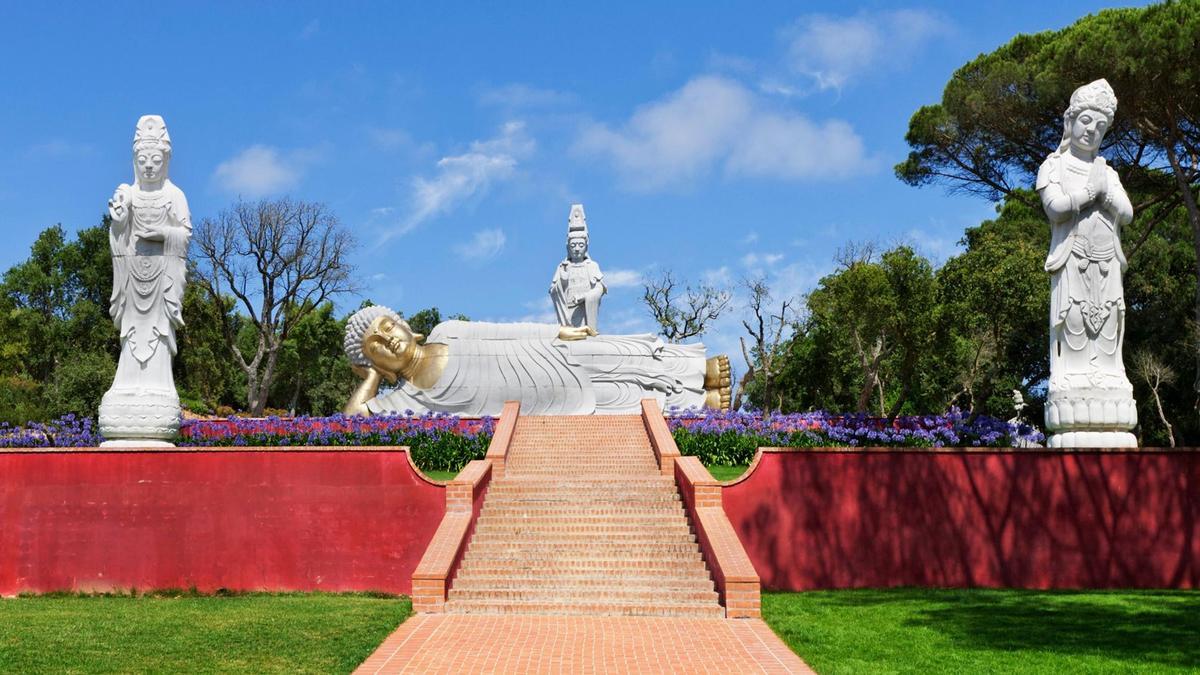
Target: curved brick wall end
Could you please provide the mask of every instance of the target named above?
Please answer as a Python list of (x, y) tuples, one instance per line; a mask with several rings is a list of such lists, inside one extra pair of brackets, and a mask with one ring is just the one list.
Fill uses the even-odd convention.
[(409, 594), (412, 574), (445, 511), (444, 488), (421, 477), (402, 448), (227, 449), (225, 450), (83, 451), (0, 451), (0, 594), (65, 590), (94, 591), (171, 588), (332, 591), (369, 590)]
[(866, 451), (765, 451), (746, 478), (723, 489), (723, 505), (766, 588), (791, 590), (898, 586), (1072, 588), (1200, 588), (1200, 452), (1194, 450), (1080, 451), (1075, 452), (870, 450)]

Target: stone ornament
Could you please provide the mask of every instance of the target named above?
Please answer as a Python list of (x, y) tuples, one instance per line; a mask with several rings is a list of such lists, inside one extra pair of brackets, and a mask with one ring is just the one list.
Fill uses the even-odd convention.
[(549, 290), (560, 325), (575, 327), (589, 326), (594, 335), (598, 328), (598, 312), (601, 298), (606, 292), (602, 273), (598, 264), (588, 256), (589, 239), (585, 213), (582, 204), (572, 204), (569, 215), (567, 245), (567, 257), (556, 268)]
[(173, 149), (167, 128), (161, 116), (147, 114), (138, 120), (133, 145), (134, 185), (120, 184), (107, 204), (110, 220), (109, 236), (114, 278), (109, 312), (119, 331), (121, 349), (114, 382), (102, 399), (99, 411), (100, 432), (107, 439), (102, 446), (170, 446), (179, 429), (181, 409), (172, 374), (172, 358), (177, 353), (176, 330), (183, 325), (181, 310), (186, 280), (186, 255), (191, 232), (190, 214), (184, 193), (167, 178)]
[(1122, 360), (1126, 310), (1121, 276), (1128, 265), (1120, 243), (1120, 229), (1132, 220), (1133, 208), (1117, 174), (1099, 154), (1100, 143), (1112, 123), (1117, 107), (1116, 95), (1103, 78), (1075, 90), (1065, 113), (1062, 144), (1040, 166), (1035, 185), (1052, 228), (1051, 245), (1044, 269), (1051, 274), (1050, 341), (1050, 375), (1045, 417), (1049, 447), (1136, 447), (1137, 441), (1130, 431), (1137, 423), (1137, 409)]
[[(588, 327), (557, 326), (552, 324), (450, 321), (439, 324), (427, 338), (413, 331), (399, 315), (386, 307), (372, 306), (360, 310), (348, 320), (344, 348), (354, 370), (363, 380), (344, 409), (347, 415), (442, 412), (466, 416), (499, 415), (506, 400), (520, 400), (523, 415), (637, 414), (643, 398), (655, 398), (663, 408), (729, 408), (730, 366), (725, 356), (706, 358), (703, 344), (667, 345), (656, 335), (591, 336)], [(395, 387), (380, 393), (380, 385), (385, 380)]]

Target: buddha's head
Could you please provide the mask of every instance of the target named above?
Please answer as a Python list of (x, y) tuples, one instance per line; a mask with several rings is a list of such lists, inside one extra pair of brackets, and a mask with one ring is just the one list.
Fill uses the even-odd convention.
[(402, 377), (405, 370), (412, 362), (423, 335), (413, 332), (410, 326), (395, 312), (384, 306), (370, 306), (356, 312), (347, 322), (344, 349), (352, 365), (367, 368), (373, 366), (392, 379)]
[(140, 186), (151, 187), (159, 185), (167, 178), (171, 155), (171, 143), (169, 134), (162, 118), (156, 115), (146, 115), (139, 118), (133, 144), (133, 157), (135, 180)]
[(581, 262), (587, 258), (588, 248), (588, 241), (586, 237), (573, 237), (568, 239), (567, 250), (568, 259), (572, 262)]
[(1117, 105), (1115, 94), (1106, 80), (1101, 79), (1078, 88), (1072, 95), (1070, 104), (1064, 115), (1064, 135), (1059, 149), (1060, 153), (1072, 147), (1078, 154), (1089, 157), (1095, 157), (1099, 150), (1102, 140), (1112, 123)]

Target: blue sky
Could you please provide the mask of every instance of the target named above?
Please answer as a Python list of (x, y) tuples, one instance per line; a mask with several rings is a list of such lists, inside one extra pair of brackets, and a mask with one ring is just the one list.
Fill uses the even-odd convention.
[[(7, 3), (0, 29), (0, 80), (8, 104), (0, 107), (0, 270), (25, 258), (36, 233), (56, 222), (71, 230), (96, 224), (115, 185), (132, 180), (128, 146), (139, 114), (163, 114), (175, 143), (171, 178), (187, 193), (195, 221), (212, 216), (238, 198), (288, 196), (327, 203), (359, 237), (357, 264), (365, 298), (409, 312), (429, 305), (490, 320), (552, 320), (546, 290), (555, 264), (563, 257), (569, 204), (585, 203), (593, 255), (612, 282), (600, 314), (606, 332), (654, 330), (640, 300), (640, 278), (668, 269), (686, 281), (734, 284), (744, 276), (764, 276), (778, 296), (802, 294), (831, 269), (834, 252), (849, 241), (908, 242), (938, 262), (953, 253), (963, 230), (993, 213), (986, 201), (902, 185), (891, 170), (908, 152), (903, 139), (909, 117), (922, 104), (936, 102), (952, 71), (1019, 33), (1060, 28), (1109, 4), (1059, 1), (1011, 3), (515, 3), (418, 5), (414, 3), (83, 3), (50, 9), (35, 3)], [(704, 340), (715, 350), (735, 350), (742, 308), (738, 303)]]

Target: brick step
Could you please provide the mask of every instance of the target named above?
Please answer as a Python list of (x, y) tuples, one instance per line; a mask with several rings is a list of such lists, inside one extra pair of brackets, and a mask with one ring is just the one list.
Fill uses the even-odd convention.
[(637, 475), (653, 476), (659, 472), (657, 464), (642, 461), (630, 462), (613, 462), (597, 463), (593, 465), (581, 465), (577, 463), (563, 464), (551, 462), (529, 461), (527, 462), (506, 462), (505, 468), (507, 476), (516, 478), (531, 475), (550, 474), (554, 472), (565, 472), (556, 474), (555, 477), (570, 476), (580, 476), (591, 477), (601, 475), (605, 476), (622, 473), (626, 478)]
[(604, 587), (617, 586), (628, 589), (695, 590), (714, 591), (713, 581), (709, 577), (694, 574), (671, 576), (632, 576), (618, 571), (608, 574), (546, 575), (530, 570), (524, 573), (510, 575), (461, 573), (454, 579), (452, 586), (455, 590), (481, 589), (488, 588), (507, 590), (550, 588), (569, 590), (592, 590)]
[(518, 528), (491, 528), (476, 530), (471, 543), (503, 542), (548, 544), (559, 543), (568, 544), (593, 542), (597, 545), (615, 544), (681, 544), (696, 541), (696, 534), (692, 533), (689, 527), (674, 527), (669, 530), (660, 530), (644, 532), (631, 527), (621, 531), (614, 527), (598, 527), (590, 528), (563, 526), (549, 526), (547, 527), (530, 527), (525, 530)]
[(548, 538), (536, 540), (506, 541), (501, 539), (472, 541), (466, 554), (472, 555), (497, 557), (501, 555), (531, 559), (549, 554), (564, 556), (584, 557), (591, 555), (598, 557), (612, 557), (621, 555), (649, 557), (700, 554), (693, 535), (692, 540), (664, 543), (592, 541), (582, 538), (578, 540)]
[(692, 545), (690, 549), (682, 551), (645, 551), (634, 554), (625, 551), (597, 550), (555, 550), (548, 548), (521, 550), (511, 550), (496, 546), (478, 548), (469, 551), (469, 555), (464, 556), (463, 569), (475, 569), (476, 563), (489, 567), (498, 564), (517, 569), (545, 568), (549, 571), (564, 569), (651, 569), (670, 568), (677, 564), (684, 570), (696, 564), (703, 564), (703, 557), (698, 547)]
[(477, 525), (475, 536), (484, 541), (501, 537), (511, 538), (562, 539), (574, 540), (585, 537), (591, 537), (600, 540), (627, 539), (658, 542), (685, 538), (690, 541), (694, 539), (692, 530), (686, 521), (645, 524), (619, 522), (595, 523), (573, 523), (558, 521), (514, 523), (499, 523), (494, 521), (486, 524), (481, 523)]
[(673, 603), (659, 602), (651, 604), (632, 602), (605, 602), (597, 600), (580, 603), (567, 601), (551, 602), (523, 602), (511, 601), (503, 602), (480, 600), (447, 600), (446, 611), (450, 613), (471, 614), (524, 614), (654, 616), (710, 617), (719, 618), (724, 616), (724, 608), (714, 602)]
[(522, 531), (538, 531), (557, 527), (580, 528), (609, 529), (627, 534), (632, 533), (643, 533), (647, 535), (655, 531), (673, 531), (680, 528), (684, 531), (691, 531), (687, 520), (677, 513), (670, 512), (653, 515), (625, 516), (626, 515), (564, 516), (558, 515), (530, 516), (496, 515), (486, 512), (476, 522), (476, 531), (495, 528), (499, 531), (517, 530)]
[(547, 478), (539, 476), (505, 475), (503, 479), (496, 480), (490, 489), (496, 489), (517, 486), (545, 486), (557, 489), (585, 489), (595, 486), (608, 488), (617, 485), (632, 487), (659, 487), (664, 486), (674, 489), (675, 483), (674, 478), (655, 474), (631, 476), (627, 475), (615, 475), (590, 477), (573, 472), (554, 478)]
[(636, 519), (640, 517), (650, 518), (667, 517), (685, 517), (681, 502), (664, 502), (647, 505), (630, 505), (626, 506), (602, 504), (559, 505), (555, 504), (541, 505), (537, 502), (509, 502), (504, 503), (485, 503), (480, 517), (500, 517), (517, 519), (550, 517), (567, 519), (578, 518), (594, 518), (615, 517)]
[(683, 575), (701, 575), (708, 579), (709, 573), (699, 553), (693, 556), (658, 559), (635, 559), (624, 557), (567, 558), (551, 556), (544, 558), (518, 558), (502, 556), (487, 558), (477, 556), (471, 559), (464, 559), (459, 574), (486, 576), (502, 576), (512, 574), (548, 575), (552, 577), (586, 577), (601, 574), (620, 573), (635, 577), (648, 577), (671, 578)]
[(578, 509), (587, 506), (598, 506), (604, 508), (654, 508), (658, 509), (673, 508), (681, 505), (681, 499), (677, 493), (667, 494), (612, 496), (599, 498), (578, 494), (546, 495), (515, 495), (505, 496), (488, 494), (484, 507), (494, 506), (509, 509), (552, 508), (558, 504), (566, 508)]
[(587, 486), (571, 487), (561, 487), (539, 483), (514, 484), (510, 483), (499, 483), (488, 489), (487, 499), (528, 496), (578, 501), (589, 498), (648, 497), (679, 496), (673, 486), (660, 485), (636, 486), (622, 486), (617, 480), (607, 485), (594, 482)]
[(661, 602), (681, 603), (702, 602), (718, 603), (718, 596), (714, 590), (672, 590), (648, 588), (630, 589), (615, 584), (587, 589), (534, 588), (530, 589), (497, 589), (451, 588), (447, 599), (470, 601), (475, 600), (506, 602), (574, 602), (585, 603), (597, 601), (655, 604)]

